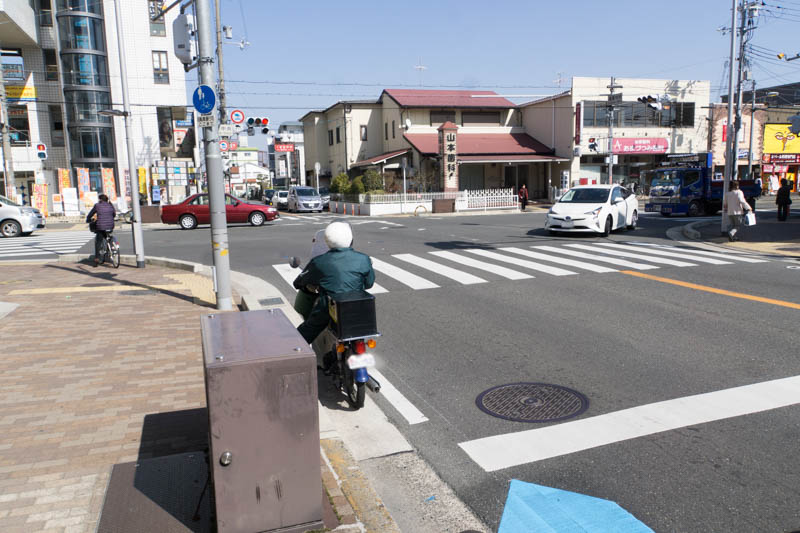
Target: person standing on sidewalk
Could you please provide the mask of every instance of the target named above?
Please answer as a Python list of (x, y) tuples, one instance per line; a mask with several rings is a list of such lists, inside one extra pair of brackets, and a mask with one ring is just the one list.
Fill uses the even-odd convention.
[(116, 212), (114, 206), (108, 201), (108, 196), (104, 194), (99, 194), (98, 201), (93, 207), (87, 215), (86, 220), (87, 224), (95, 220), (95, 249), (94, 264), (96, 267), (99, 263), (105, 240), (106, 234), (114, 229)]
[(788, 217), (790, 208), (789, 207), (792, 202), (790, 196), (790, 191), (787, 179), (781, 179), (781, 186), (778, 190), (776, 198), (777, 212), (777, 219), (780, 221), (786, 221)]
[(518, 192), (518, 195), (521, 206), (521, 211), (525, 211), (528, 200), (528, 191), (525, 184), (522, 185)]
[(742, 225), (744, 214), (751, 211), (751, 207), (747, 202), (742, 192), (739, 188), (739, 183), (733, 180), (730, 184), (730, 189), (725, 199), (726, 207), (726, 212), (729, 218), (730, 229), (728, 231), (728, 237), (730, 241), (734, 241), (738, 240), (736, 234)]

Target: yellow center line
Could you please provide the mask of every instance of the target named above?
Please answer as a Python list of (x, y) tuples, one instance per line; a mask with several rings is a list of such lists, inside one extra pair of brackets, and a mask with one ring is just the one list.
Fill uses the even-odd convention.
[(165, 285), (141, 286), (118, 285), (95, 287), (58, 287), (30, 289), (19, 289), (8, 292), (9, 295), (28, 295), (69, 293), (84, 292), (109, 292), (159, 290), (179, 290), (185, 288), (183, 284), (163, 284)]
[(765, 303), (795, 309), (800, 309), (800, 304), (796, 303), (773, 299), (711, 287), (652, 275), (630, 270), (624, 270), (620, 273), (652, 280), (680, 286), (696, 290), (708, 292), (737, 298)]

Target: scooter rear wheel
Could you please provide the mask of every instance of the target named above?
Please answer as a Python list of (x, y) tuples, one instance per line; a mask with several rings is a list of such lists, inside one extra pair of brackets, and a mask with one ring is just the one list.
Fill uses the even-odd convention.
[(362, 408), (364, 406), (365, 396), (365, 383), (356, 382), (354, 373), (349, 367), (346, 362), (346, 358), (343, 358), (342, 362), (343, 374), (343, 385), (344, 391), (347, 397), (348, 404), (355, 410)]

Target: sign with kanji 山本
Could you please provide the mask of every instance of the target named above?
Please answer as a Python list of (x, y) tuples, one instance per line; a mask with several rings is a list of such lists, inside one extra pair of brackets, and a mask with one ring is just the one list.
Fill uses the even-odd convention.
[(457, 153), (457, 125), (449, 121), (447, 121), (438, 128), (439, 140), (439, 154), (441, 159), (440, 168), (441, 183), (445, 192), (452, 191), (458, 191), (459, 187)]

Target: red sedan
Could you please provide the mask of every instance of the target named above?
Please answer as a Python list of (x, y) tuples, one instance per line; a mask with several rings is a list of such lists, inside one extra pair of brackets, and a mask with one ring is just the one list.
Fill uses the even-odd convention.
[[(167, 224), (179, 224), (182, 229), (194, 229), (200, 224), (210, 224), (209, 194), (194, 194), (179, 204), (169, 205), (163, 205), (160, 210), (161, 222)], [(260, 226), (266, 221), (271, 221), (279, 217), (277, 209), (266, 205), (248, 203), (226, 194), (226, 215), (228, 223), (241, 223), (248, 222), (254, 226)]]

